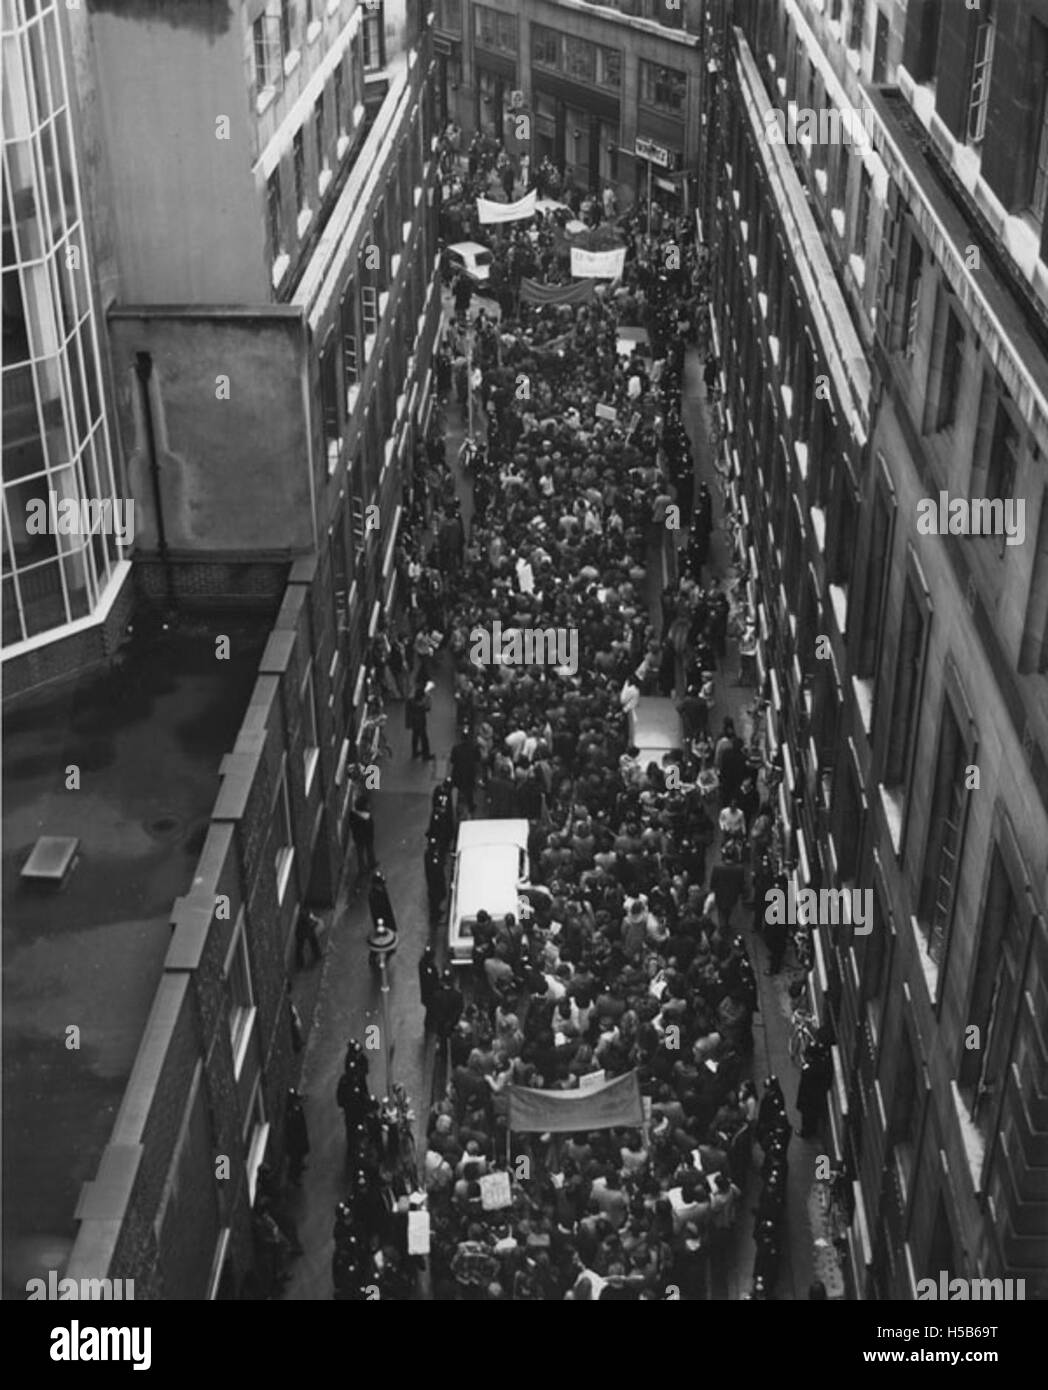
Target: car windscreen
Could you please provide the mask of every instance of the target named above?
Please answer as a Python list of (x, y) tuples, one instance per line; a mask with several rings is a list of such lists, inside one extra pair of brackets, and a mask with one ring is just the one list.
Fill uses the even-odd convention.
[(475, 253), (473, 258), (474, 264), (478, 267), (486, 266), (490, 265), (492, 260), (491, 253), (487, 251)]

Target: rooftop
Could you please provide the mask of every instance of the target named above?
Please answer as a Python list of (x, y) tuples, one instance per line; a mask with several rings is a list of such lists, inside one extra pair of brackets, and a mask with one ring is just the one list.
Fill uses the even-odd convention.
[[(51, 1268), (61, 1269), (76, 1233), (74, 1214), (82, 1183), (92, 1178), (124, 1092), (169, 947), (173, 899), (188, 891), (219, 784), (218, 763), (234, 744), (272, 623), (265, 613), (190, 618), (165, 631), (136, 619), (136, 631), (115, 669), (69, 682), (5, 713), (3, 744), (3, 1045), (5, 1061), (3, 1178), (4, 1298), (25, 1298), (25, 1280)], [(30, 884), (19, 877), (38, 839), (44, 835), (78, 839), (78, 857), (63, 888)], [(215, 637), (230, 637), (229, 661), (216, 660)]]

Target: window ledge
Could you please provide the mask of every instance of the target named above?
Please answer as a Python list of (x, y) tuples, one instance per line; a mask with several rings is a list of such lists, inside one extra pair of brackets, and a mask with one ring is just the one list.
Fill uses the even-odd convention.
[(758, 304), (763, 318), (767, 319), (768, 303), (768, 294), (760, 290), (757, 296)]
[[(399, 274), (401, 263), (401, 255), (398, 253), (393, 253), (390, 258), (390, 278), (391, 282), (395, 281)], [(381, 304), (381, 295), (380, 297), (380, 306)]]
[(846, 48), (846, 53), (845, 55), (847, 63), (851, 66), (854, 72), (859, 74), (861, 66), (861, 55), (858, 49)]
[(290, 265), (290, 258), (286, 253), (281, 252), (274, 261), (272, 267), (272, 283), (274, 288), (277, 288), (283, 279)]
[(406, 244), (410, 238), (412, 227), (412, 222), (410, 219), (403, 222), (402, 227), (402, 241)]
[[(809, 462), (809, 446), (805, 443), (798, 441), (794, 441), (794, 450), (798, 466), (802, 479), (806, 481), (808, 476)], [(812, 514), (814, 519), (815, 510), (813, 507)], [(820, 539), (820, 549), (822, 549), (822, 542)]]
[(327, 440), (327, 465), (329, 477), (335, 472), (341, 455), (342, 442), (341, 438)]
[(741, 237), (744, 242), (748, 243), (749, 237), (749, 222), (744, 219), (740, 219), (739, 226)]
[(751, 279), (756, 280), (757, 277), (758, 265), (757, 257), (751, 253), (748, 257), (748, 262), (750, 270)]
[(856, 706), (858, 710), (865, 734), (869, 738), (872, 725), (872, 717), (874, 682), (871, 678), (863, 678), (852, 676), (852, 686)]
[(825, 546), (826, 522), (826, 514), (822, 509), (812, 506), (809, 510), (812, 525), (812, 529), (820, 553), (824, 552)]
[(860, 288), (864, 287), (866, 265), (864, 257), (855, 254), (849, 255), (849, 266), (856, 281)]
[(935, 1005), (937, 1001), (937, 993), (939, 977), (939, 969), (931, 957), (927, 945), (926, 939), (922, 931), (917, 917), (911, 914), (909, 919), (916, 949), (925, 981), (930, 1002)]
[(284, 847), (281, 852), (282, 857), (277, 872), (277, 893), (278, 903), (283, 903), (290, 877), (295, 855), (294, 847)]
[(964, 1150), (974, 1190), (977, 1196), (982, 1192), (982, 1176), (986, 1151), (986, 1143), (985, 1138), (971, 1118), (968, 1106), (955, 1079), (951, 1080), (951, 1091)]
[(311, 45), (318, 37), (323, 27), (320, 20), (315, 19), (310, 24), (306, 32), (306, 42)]
[(342, 0), (328, 0), (327, 13), (329, 16), (335, 13), (339, 6)]
[(267, 87), (257, 95), (255, 104), (256, 110), (256, 114), (260, 115), (264, 113), (276, 98), (277, 93), (277, 89), (273, 87)]
[(827, 191), (828, 181), (828, 177), (825, 169), (819, 168), (814, 169), (814, 179), (820, 196), (825, 197)]
[(789, 386), (783, 385), (780, 389), (785, 412), (787, 420), (792, 418), (793, 389)]
[(366, 363), (370, 360), (377, 337), (377, 332), (364, 335), (364, 359)]
[(360, 391), (360, 384), (357, 382), (350, 385), (347, 390), (346, 399), (346, 405), (347, 417), (351, 415), (355, 407)]
[(890, 788), (879, 782), (878, 791), (885, 820), (891, 841), (894, 854), (898, 858), (901, 852), (904, 803), (904, 789), (900, 786)]
[(847, 629), (847, 591), (845, 586), (836, 584), (830, 584), (827, 589), (839, 632), (843, 639), (846, 635)]
[(389, 298), (389, 290), (382, 290), (378, 296), (378, 312), (380, 319), (385, 313)]
[(319, 760), (319, 747), (310, 747), (305, 750), (304, 758), (305, 780), (305, 793), (309, 794)]
[(313, 215), (312, 209), (305, 205), (300, 211), (298, 215), (296, 227), (298, 238), (302, 237), (312, 221)]
[(340, 135), (336, 145), (336, 151), (337, 157), (341, 160), (348, 149), (350, 142), (348, 135)]
[(301, 51), (298, 49), (293, 49), (284, 60), (283, 69), (285, 77), (290, 77), (298, 66), (301, 60)]
[(417, 208), (421, 202), (423, 194), (423, 187), (420, 185), (414, 189), (414, 195), (413, 202), (415, 207)]
[(320, 171), (318, 178), (318, 193), (320, 197), (323, 197), (331, 183), (332, 177), (332, 171), (326, 167)]
[(253, 1005), (245, 1011), (246, 1015), (235, 1043), (233, 1059), (234, 1080), (238, 1080), (242, 1071), (248, 1048), (253, 1032), (257, 1011), (257, 1007)]
[(769, 350), (776, 366), (778, 366), (780, 357), (780, 344), (778, 338), (774, 335), (769, 334), (768, 339)]
[(832, 224), (838, 237), (843, 238), (845, 231), (845, 217), (844, 210), (840, 208), (832, 208), (830, 215)]
[(365, 104), (359, 101), (353, 108), (352, 116), (354, 128), (358, 127), (363, 119), (365, 114)]

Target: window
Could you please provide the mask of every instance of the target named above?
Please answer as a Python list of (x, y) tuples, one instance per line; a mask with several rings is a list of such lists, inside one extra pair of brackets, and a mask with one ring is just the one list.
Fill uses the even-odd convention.
[(1034, 115), (1032, 148), (1034, 152), (1030, 205), (1033, 216), (1039, 223), (1043, 223), (1048, 207), (1048, 28), (1032, 20), (1031, 25), (1031, 46), (1034, 56), (1032, 64), (1034, 101), (1033, 110)]
[[(870, 546), (867, 559), (865, 585), (861, 607), (857, 661), (857, 673), (860, 679), (873, 677), (875, 673), (890, 563), (891, 546), (895, 511), (895, 503), (889, 492), (890, 483), (881, 482), (874, 490), (870, 535)], [(887, 471), (881, 459), (878, 470), (882, 479), (887, 479)]]
[(564, 41), (564, 69), (566, 76), (591, 83), (596, 81), (596, 49), (593, 43), (566, 35)]
[[(843, 210), (846, 204), (849, 169), (850, 162), (848, 148), (842, 144), (838, 148), (832, 203), (833, 207)], [(843, 222), (841, 224), (840, 233), (843, 237)]]
[(903, 300), (903, 313), (900, 336), (900, 345), (906, 359), (912, 359), (915, 350), (919, 315), (922, 265), (922, 250), (911, 232), (910, 243), (910, 254), (907, 272), (906, 288)]
[(323, 95), (315, 102), (314, 113), (314, 134), (316, 158), (316, 165), (318, 177), (322, 174), (326, 166), (326, 137), (324, 119), (324, 108)]
[(461, 34), (462, 26), (462, 0), (437, 0), (436, 9), (436, 28), (449, 33)]
[(515, 15), (484, 6), (474, 5), (474, 36), (477, 43), (490, 50), (516, 54), (517, 48), (517, 21)]
[(362, 30), (363, 34), (363, 64), (365, 72), (372, 72), (382, 69), (385, 64), (384, 37), (384, 21), (383, 8), (380, 0), (376, 9), (365, 8)]
[(280, 36), (282, 52), (284, 59), (292, 52), (292, 0), (280, 0)]
[(941, 17), (941, 0), (923, 0), (921, 8), (913, 12), (917, 27), (911, 31), (909, 10), (907, 14), (907, 29), (905, 59), (906, 65), (916, 81), (923, 83), (935, 80)]
[(686, 76), (684, 72), (640, 60), (640, 89), (639, 100), (644, 104), (665, 111), (682, 114), (684, 110), (686, 89)]
[(872, 180), (865, 165), (860, 165), (860, 173), (854, 244), (855, 254), (865, 260), (868, 239), (872, 202)]
[(621, 87), (622, 75), (622, 55), (618, 50), (601, 46), (598, 50), (600, 69), (598, 80), (601, 85), (616, 90)]
[[(971, 143), (978, 143), (982, 141), (985, 131), (994, 44), (994, 25), (992, 16), (988, 15), (977, 27), (970, 77), (970, 94), (968, 107), (967, 140)], [(988, 12), (990, 0), (985, 0)]]
[(887, 786), (896, 786), (906, 782), (916, 729), (917, 703), (923, 664), (926, 626), (922, 605), (915, 592), (913, 579), (907, 576), (899, 637), (891, 718), (884, 779)]
[(377, 331), (378, 316), (377, 303), (377, 291), (374, 286), (363, 285), (361, 289), (361, 296), (363, 327), (365, 338), (374, 335)]
[(306, 792), (309, 792), (319, 757), (319, 745), (312, 671), (308, 669), (300, 691), (300, 702), (303, 720), (304, 760), (304, 783)]
[(891, 1124), (891, 1143), (904, 1179), (908, 1183), (913, 1167), (920, 1135), (921, 1107), (917, 1060), (908, 1035), (904, 1033), (899, 1040), (898, 1059), (895, 1075)]
[(343, 369), (344, 385), (347, 397), (347, 412), (352, 408), (349, 404), (351, 389), (359, 383), (356, 301), (356, 290), (355, 281), (350, 279), (340, 305), (340, 324), (343, 348)]
[(274, 841), (275, 845), (274, 860), (277, 879), (277, 890), (278, 902), (283, 902), (294, 856), (293, 834), (290, 797), (287, 782), (286, 756), (281, 771), (277, 792), (271, 814), (271, 823), (274, 829)]
[(963, 372), (964, 332), (952, 298), (944, 288), (940, 288), (931, 353), (925, 409), (924, 430), (935, 433), (954, 424), (960, 384)]
[(283, 75), (280, 23), (276, 16), (262, 14), (257, 17), (253, 26), (253, 39), (256, 85), (259, 94), (279, 89), (282, 85)]
[(255, 1200), (258, 1171), (264, 1158), (268, 1142), (269, 1128), (266, 1116), (261, 1074), (259, 1074), (254, 1086), (243, 1133), (245, 1156), (245, 1164), (249, 1198), (253, 1206)]
[(860, 979), (863, 999), (868, 1013), (872, 1012), (879, 1017), (880, 1009), (890, 971), (891, 949), (895, 934), (890, 912), (886, 913), (881, 889), (878, 883), (873, 892), (873, 915), (872, 928), (865, 938), (856, 938), (862, 942), (861, 972)]
[(284, 244), (281, 213), (281, 194), (279, 170), (274, 170), (267, 183), (267, 217), (272, 257), (276, 259), (284, 249)]
[(1036, 549), (1034, 557), (1019, 664), (1020, 673), (1048, 672), (1048, 494), (1042, 494)]
[(306, 207), (305, 185), (305, 167), (304, 136), (301, 127), (293, 136), (293, 162), (296, 208), (300, 214)]
[(341, 441), (338, 381), (337, 370), (337, 343), (333, 331), (325, 342), (320, 361), (321, 405), (324, 437), (330, 471), (333, 461), (337, 462)]
[(865, 8), (865, 0), (852, 0), (852, 5), (847, 43), (848, 48), (857, 51), (861, 50), (865, 26), (866, 13)]
[(969, 761), (966, 746), (949, 700), (944, 704), (921, 886), (918, 917), (931, 958), (937, 967), (942, 964), (959, 871), (965, 802), (965, 768)]
[(876, 18), (875, 41), (872, 74), (872, 82), (880, 84), (886, 82), (887, 72), (887, 54), (889, 38), (889, 23), (888, 16), (882, 11), (878, 9)]
[(335, 122), (337, 134), (342, 137), (346, 132), (344, 93), (344, 76), (341, 62), (334, 70), (334, 94)]
[(959, 1070), (959, 1086), (972, 1118), (986, 1136), (993, 1120), (994, 1098), (998, 1097), (1007, 1071), (1010, 1026), (1017, 1008), (1021, 978), (1024, 936), (1018, 907), (999, 847), (995, 847), (972, 976), (971, 995), (965, 1025), (978, 1028), (978, 1048), (962, 1047)]
[(1019, 446), (1018, 433), (1003, 399), (998, 399), (992, 440), (986, 475), (986, 494), (989, 498), (1005, 500), (1013, 497), (1017, 470), (1017, 458)]
[(555, 68), (559, 66), (560, 42), (560, 36), (556, 31), (537, 24), (532, 24), (532, 62), (538, 65)]
[(232, 943), (225, 970), (225, 989), (229, 1007), (229, 1023), (231, 1051), (233, 1055), (235, 1072), (238, 1077), (242, 1065), (246, 1041), (255, 1012), (252, 978), (246, 940), (244, 912), (241, 908), (234, 930)]

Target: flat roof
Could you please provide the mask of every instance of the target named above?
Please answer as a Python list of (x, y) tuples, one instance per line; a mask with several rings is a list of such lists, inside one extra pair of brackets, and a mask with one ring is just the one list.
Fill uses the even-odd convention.
[[(29, 696), (5, 711), (3, 737), (3, 1154), (3, 1297), (24, 1299), (26, 1279), (63, 1266), (76, 1234), (75, 1211), (82, 1183), (94, 1177), (131, 1072), (170, 943), (172, 903), (189, 890), (219, 785), (219, 761), (234, 745), (273, 619), (268, 614), (209, 614), (148, 636), (143, 616), (117, 670), (85, 675)], [(76, 838), (78, 857), (64, 888), (23, 882), (20, 872), (43, 835)], [(230, 636), (230, 660), (215, 660), (215, 633)]]

